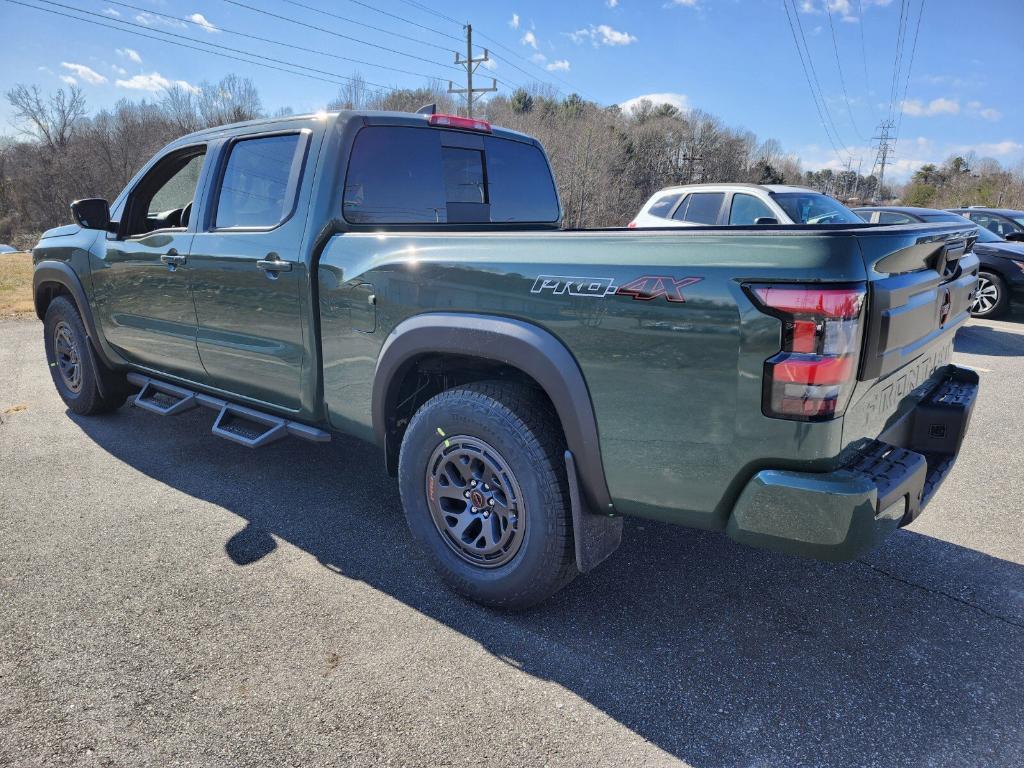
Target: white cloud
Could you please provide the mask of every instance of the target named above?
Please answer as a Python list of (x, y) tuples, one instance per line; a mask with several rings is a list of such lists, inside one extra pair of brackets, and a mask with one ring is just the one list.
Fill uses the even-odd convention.
[(547, 58), (543, 53), (537, 52), (530, 56), (530, 60), (535, 63), (540, 64), (546, 62)]
[(622, 102), (618, 105), (622, 111), (628, 114), (644, 100), (651, 102), (655, 106), (663, 104), (668, 104), (676, 108), (682, 112), (687, 112), (690, 108), (688, 102), (688, 98), (685, 94), (670, 92), (663, 92), (659, 93), (653, 93), (637, 96)]
[(59, 78), (65, 83), (69, 85), (73, 86), (77, 85), (77, 80), (73, 77), (69, 75), (60, 75)]
[(628, 33), (619, 31), (605, 24), (593, 25), (567, 34), (574, 42), (579, 43), (589, 40), (596, 47), (600, 45), (611, 46), (622, 46), (637, 42), (638, 38)]
[(960, 106), (957, 100), (939, 97), (925, 104), (919, 100), (914, 99), (901, 101), (901, 107), (903, 114), (915, 117), (929, 117), (944, 114), (958, 114), (960, 110)]
[(1001, 112), (995, 108), (983, 106), (981, 102), (977, 101), (970, 101), (967, 105), (969, 112), (973, 115), (979, 116), (986, 120), (993, 122), (1000, 120), (1002, 116)]
[(606, 3), (607, 7), (612, 8), (616, 8), (619, 4), (619, 0), (606, 0)]
[(211, 33), (216, 32), (220, 32), (218, 28), (204, 17), (204, 15), (200, 13), (193, 13), (187, 18), (206, 31)]
[(489, 58), (480, 63), (485, 68), (491, 70), (496, 70), (498, 66), (496, 60), (492, 58)]
[(529, 46), (536, 50), (538, 47), (537, 39), (533, 31), (528, 30), (523, 36), (520, 41), (522, 45)]
[(121, 15), (120, 11), (109, 7), (107, 7), (101, 12), (104, 14), (113, 17), (120, 17)]
[(545, 66), (548, 71), (569, 71), (570, 67), (570, 61), (563, 59), (553, 61)]
[(174, 85), (178, 86), (189, 92), (198, 93), (200, 89), (183, 80), (172, 81), (164, 77), (157, 72), (153, 72), (149, 74), (138, 74), (127, 80), (117, 79), (116, 86), (132, 90), (139, 90), (153, 92), (159, 92), (167, 89)]
[(110, 66), (111, 70), (118, 74), (123, 76), (128, 74), (126, 69), (117, 65), (111, 64)]
[(142, 59), (139, 53), (133, 49), (129, 48), (119, 48), (115, 50), (117, 54), (126, 58), (135, 63), (141, 64)]
[(696, 7), (698, 4), (698, 0), (672, 0), (672, 5), (687, 7)]
[(1000, 142), (971, 144), (965, 145), (958, 145), (951, 148), (950, 154), (959, 154), (964, 155), (972, 153), (984, 157), (1005, 157), (1011, 155), (1017, 155), (1024, 152), (1024, 144), (1011, 140), (1005, 140)]
[(513, 13), (512, 17), (509, 21), (508, 24), (511, 28), (516, 30), (519, 29), (520, 23), (520, 19), (519, 14)]
[(187, 29), (187, 25), (182, 21), (152, 14), (146, 12), (138, 14), (134, 17), (136, 22), (145, 26), (152, 27), (163, 26), (180, 29)]
[(89, 67), (85, 65), (76, 63), (62, 62), (61, 66), (71, 72), (84, 82), (95, 85), (101, 84), (107, 82), (107, 78)]

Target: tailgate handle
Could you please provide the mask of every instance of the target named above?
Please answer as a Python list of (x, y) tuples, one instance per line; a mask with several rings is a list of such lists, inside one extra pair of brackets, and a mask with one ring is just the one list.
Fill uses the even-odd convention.
[(186, 263), (187, 259), (186, 255), (180, 255), (176, 249), (172, 248), (165, 254), (160, 255), (160, 261), (173, 270), (178, 266)]

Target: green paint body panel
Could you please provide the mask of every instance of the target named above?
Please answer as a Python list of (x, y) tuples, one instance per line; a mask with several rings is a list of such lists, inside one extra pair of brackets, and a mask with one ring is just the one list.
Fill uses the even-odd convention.
[[(343, 113), (230, 126), (183, 138), (162, 152), (204, 143), (207, 155), (187, 230), (157, 232), (134, 240), (68, 226), (48, 233), (35, 250), (36, 261), (68, 261), (82, 282), (101, 337), (95, 342), (110, 362), (372, 442), (375, 438), (372, 407), (378, 360), (389, 335), (407, 318), (433, 311), (514, 318), (543, 328), (567, 347), (582, 372), (597, 423), (604, 476), (616, 512), (723, 531), (746, 543), (828, 558), (852, 557), (896, 528), (897, 520), (875, 520), (875, 490), (838, 470), (852, 450), (909, 414), (930, 389), (964, 312), (919, 347), (906, 347), (919, 372), (906, 382), (908, 367), (857, 383), (846, 418), (811, 423), (769, 418), (762, 413), (763, 363), (780, 349), (781, 322), (755, 308), (742, 285), (766, 281), (880, 285), (891, 273), (876, 269), (888, 257), (912, 261), (958, 233), (950, 225), (574, 231), (460, 227), (376, 229), (346, 225), (339, 217), (347, 158), (354, 135), (368, 121), (423, 125), (422, 117)], [(230, 142), (240, 136), (302, 130), (310, 140), (292, 217), (272, 231), (217, 231), (213, 226), (214, 188)], [(624, 295), (580, 296), (533, 290), (540, 276), (601, 279), (621, 286), (644, 275), (698, 279), (683, 289), (685, 301), (638, 301)], [(272, 251), (294, 265), (273, 281), (255, 266)], [(172, 272), (158, 257), (173, 246), (188, 262)], [(123, 212), (126, 198), (152, 161), (112, 205), (112, 219)]]

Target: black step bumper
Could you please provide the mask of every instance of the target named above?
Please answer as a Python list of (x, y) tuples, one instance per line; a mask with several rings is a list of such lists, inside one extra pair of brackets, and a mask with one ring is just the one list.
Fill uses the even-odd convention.
[(916, 519), (952, 468), (969, 425), (979, 386), (978, 375), (972, 370), (949, 365), (936, 385), (907, 415), (878, 438), (858, 447), (843, 466), (830, 473), (807, 473), (768, 469), (757, 473), (741, 493), (727, 526), (729, 536), (746, 544), (831, 560), (849, 560), (876, 546), (895, 529)]

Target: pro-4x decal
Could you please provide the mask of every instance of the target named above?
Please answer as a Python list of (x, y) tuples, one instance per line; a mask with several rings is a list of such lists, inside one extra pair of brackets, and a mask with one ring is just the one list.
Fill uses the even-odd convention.
[(619, 295), (628, 296), (635, 300), (648, 301), (661, 297), (672, 303), (685, 303), (685, 298), (681, 289), (701, 281), (702, 277), (691, 277), (677, 278), (673, 276), (657, 275), (644, 275), (631, 280), (620, 286), (616, 286), (612, 278), (602, 277), (582, 277), (547, 275), (538, 275), (531, 289), (531, 293), (539, 294), (548, 291), (555, 295), (567, 295), (580, 297), (603, 298), (610, 295)]

